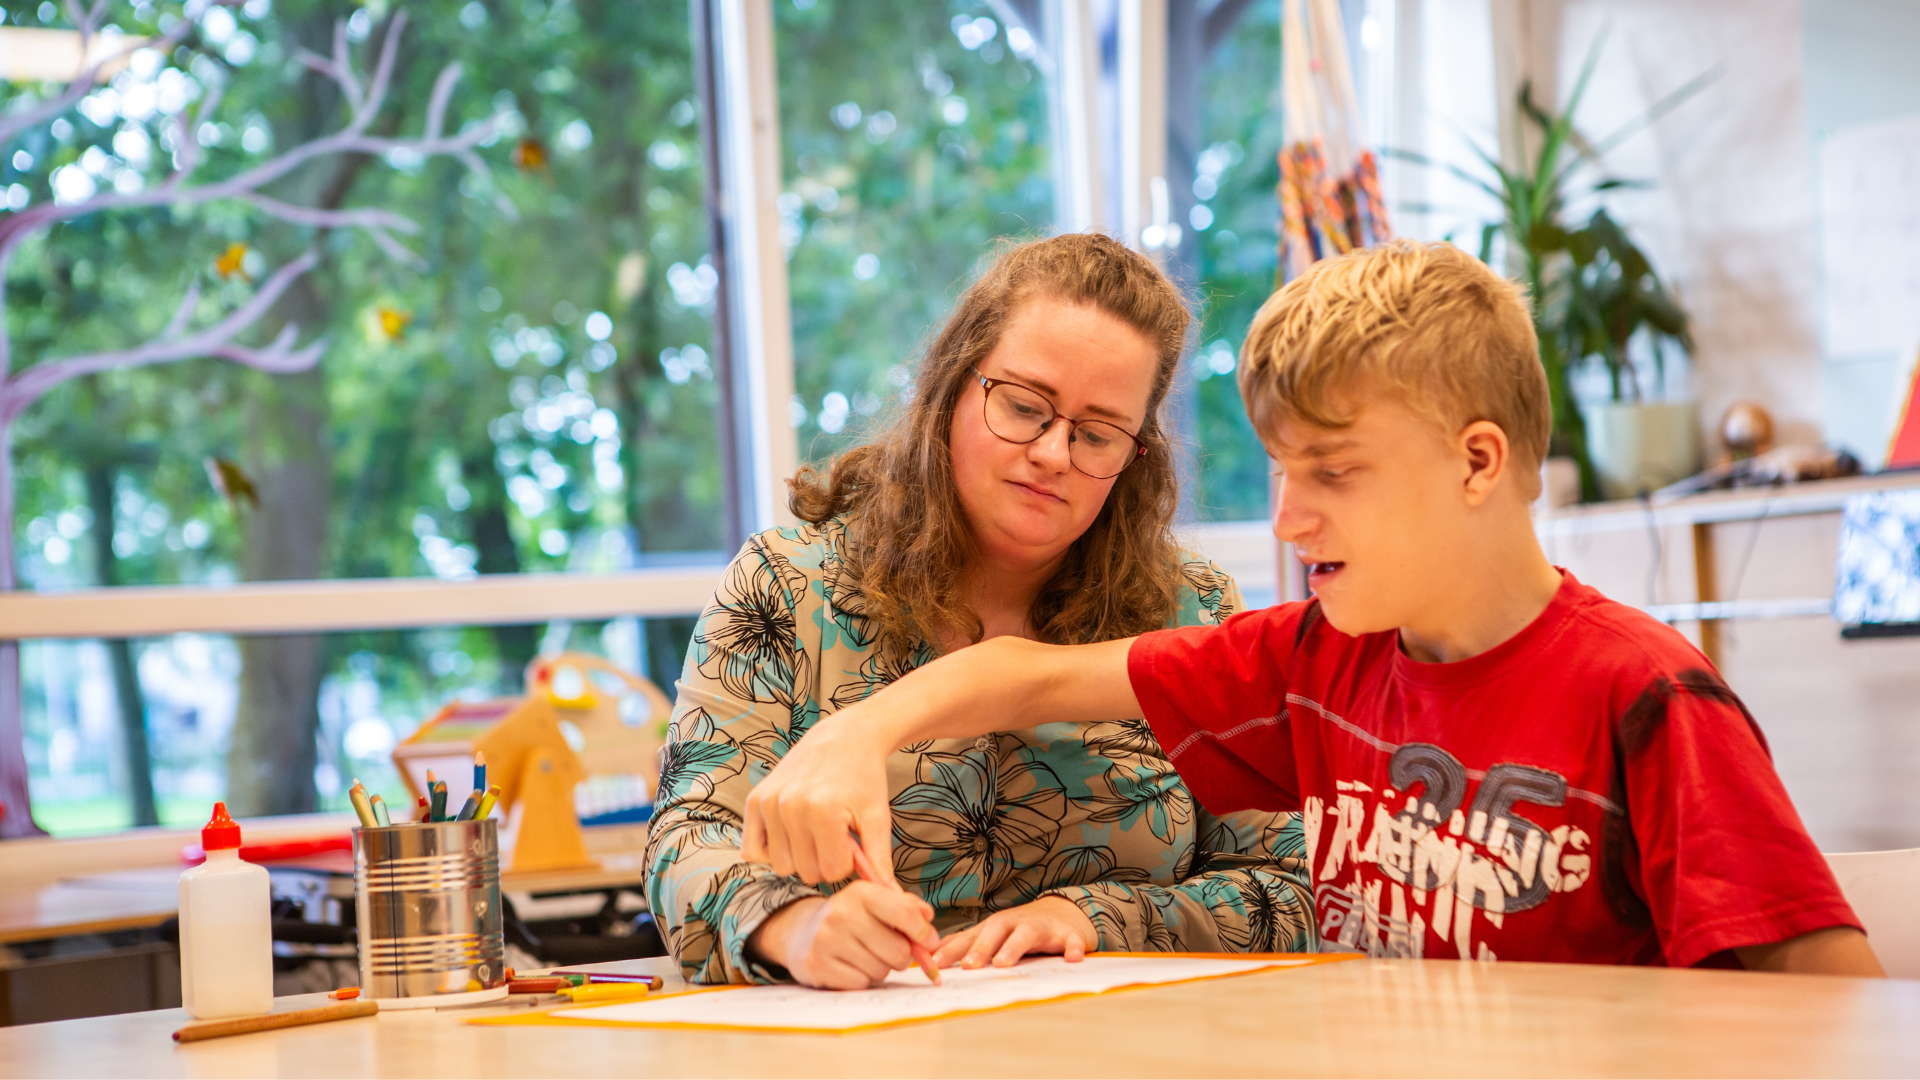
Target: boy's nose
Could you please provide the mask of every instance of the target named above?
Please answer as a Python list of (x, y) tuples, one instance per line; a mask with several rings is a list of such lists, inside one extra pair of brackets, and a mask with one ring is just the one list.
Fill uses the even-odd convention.
[(1316, 517), (1299, 503), (1298, 499), (1290, 497), (1284, 477), (1276, 487), (1276, 500), (1272, 523), (1272, 531), (1276, 538), (1284, 543), (1296, 543), (1311, 532), (1317, 521)]

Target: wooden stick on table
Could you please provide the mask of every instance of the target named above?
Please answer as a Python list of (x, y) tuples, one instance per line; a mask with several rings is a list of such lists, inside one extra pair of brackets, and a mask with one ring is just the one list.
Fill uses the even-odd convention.
[(173, 1040), (181, 1043), (280, 1028), (341, 1020), (371, 1015), (378, 1012), (378, 1001), (363, 999), (319, 1007), (293, 1011), (189, 1024), (173, 1033)]

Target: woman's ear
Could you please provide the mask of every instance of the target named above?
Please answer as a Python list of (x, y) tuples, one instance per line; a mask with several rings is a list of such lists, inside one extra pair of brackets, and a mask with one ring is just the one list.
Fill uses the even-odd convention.
[(1469, 506), (1482, 505), (1498, 487), (1511, 463), (1511, 447), (1504, 430), (1491, 421), (1480, 420), (1467, 425), (1459, 434), (1459, 444), (1468, 468), (1463, 492)]

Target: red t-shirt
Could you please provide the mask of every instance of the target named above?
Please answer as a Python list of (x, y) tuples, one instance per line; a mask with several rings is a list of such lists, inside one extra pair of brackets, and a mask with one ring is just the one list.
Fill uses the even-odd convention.
[(1301, 811), (1323, 948), (1382, 956), (1695, 965), (1734, 947), (1772, 943), (1831, 926), (1860, 926), (1779, 782), (1758, 726), (1704, 657), (1671, 628), (1597, 593), (1565, 573), (1548, 609), (1514, 637), (1484, 653), (1456, 663), (1418, 663), (1403, 654), (1395, 631), (1352, 637), (1330, 627), (1313, 600), (1238, 614), (1219, 627), (1175, 629), (1143, 635), (1129, 652), (1130, 679), (1155, 734), (1196, 798), (1214, 814), (1247, 809)]

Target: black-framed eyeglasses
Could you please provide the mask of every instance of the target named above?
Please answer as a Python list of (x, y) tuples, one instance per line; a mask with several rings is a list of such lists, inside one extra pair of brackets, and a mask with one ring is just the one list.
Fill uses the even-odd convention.
[(1134, 461), (1146, 455), (1147, 447), (1135, 435), (1109, 422), (1061, 416), (1050, 401), (1035, 390), (1019, 384), (985, 377), (977, 368), (972, 370), (985, 392), (983, 415), (987, 428), (1000, 439), (1017, 444), (1033, 443), (1048, 431), (1057, 419), (1069, 424), (1068, 450), (1070, 462), (1081, 472), (1095, 479), (1115, 478)]

